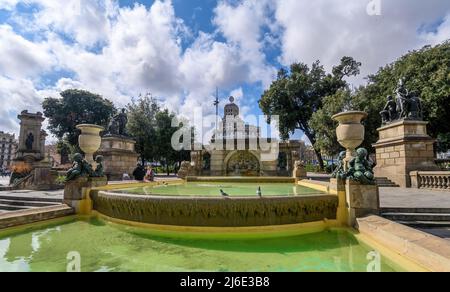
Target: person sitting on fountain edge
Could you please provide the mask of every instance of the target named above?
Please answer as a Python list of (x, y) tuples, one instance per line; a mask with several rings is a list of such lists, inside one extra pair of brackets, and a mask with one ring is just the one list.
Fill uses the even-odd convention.
[(144, 167), (140, 164), (137, 164), (137, 166), (133, 172), (132, 174), (135, 180), (140, 182), (144, 181), (145, 176), (146, 172)]

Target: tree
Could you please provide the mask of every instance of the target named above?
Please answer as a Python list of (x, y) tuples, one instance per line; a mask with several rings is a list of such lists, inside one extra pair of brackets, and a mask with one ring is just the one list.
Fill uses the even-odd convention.
[(184, 150), (178, 151), (174, 149), (171, 143), (172, 141), (172, 137), (181, 127), (172, 127), (172, 120), (176, 117), (166, 109), (161, 111), (156, 114), (156, 141), (157, 143), (156, 152), (158, 159), (166, 168), (167, 175), (170, 175), (170, 165), (173, 165), (177, 162), (181, 162), (186, 156), (186, 152), (190, 153)]
[(61, 140), (66, 140), (69, 144), (78, 148), (78, 137), (80, 133), (76, 128), (77, 125), (87, 123), (107, 127), (110, 117), (114, 114), (116, 110), (112, 102), (99, 95), (82, 90), (70, 89), (60, 93), (62, 98), (46, 98), (42, 104), (45, 116), (48, 118), (49, 123), (48, 127), (51, 133)]
[(147, 159), (147, 161), (153, 160), (156, 156), (156, 145), (157, 147), (156, 139), (157, 135), (156, 130), (156, 116), (160, 109), (158, 104), (151, 94), (146, 94), (145, 96), (141, 96), (137, 101), (133, 99), (131, 103), (127, 105), (128, 113), (128, 120), (127, 129), (129, 134), (136, 139), (136, 150), (140, 155), (143, 165)]
[[(356, 94), (356, 98), (364, 105), (364, 109), (369, 113), (369, 119), (366, 123), (367, 138), (369, 143), (375, 143), (378, 139), (378, 134), (377, 130), (381, 125), (381, 120), (379, 113), (385, 104), (387, 95), (393, 95), (400, 78), (405, 78), (407, 88), (421, 97), (424, 109), (424, 120), (430, 122), (428, 129), (431, 136), (435, 138), (440, 138), (443, 142), (450, 134), (450, 91), (450, 40), (434, 47), (426, 46), (419, 50), (410, 52), (400, 58), (396, 61), (383, 67), (375, 74), (368, 77), (369, 83), (365, 86), (360, 87)], [(440, 142), (440, 150), (444, 152), (450, 148), (448, 143)]]
[(421, 96), (424, 108), (424, 119), (430, 122), (429, 129), (430, 135), (438, 139), (437, 150), (445, 153), (450, 147), (450, 106), (444, 106), (450, 104), (450, 42), (448, 41), (434, 47), (426, 46), (420, 50), (407, 53), (396, 61), (383, 67), (376, 73), (368, 77), (368, 84), (359, 88), (354, 92), (346, 91), (341, 91), (324, 99), (322, 108), (313, 114), (310, 124), (316, 135), (317, 145), (321, 150), (334, 155), (339, 151), (332, 146), (336, 144), (335, 132), (337, 124), (331, 120), (331, 116), (341, 111), (347, 106), (355, 110), (361, 110), (369, 113), (368, 117), (364, 122), (366, 130), (365, 140), (362, 146), (374, 152), (372, 144), (376, 143), (379, 137), (377, 129), (381, 126), (381, 118), (379, 113), (386, 104), (386, 96), (394, 94), (399, 78), (406, 78), (406, 87)]
[(324, 98), (322, 107), (313, 114), (309, 123), (315, 134), (316, 145), (321, 151), (321, 152), (332, 156), (340, 152), (342, 148), (337, 141), (336, 131), (337, 123), (332, 118), (332, 116), (345, 110), (352, 108), (352, 92), (347, 88), (340, 90), (333, 95), (328, 96)]
[(185, 159), (189, 152), (185, 151), (178, 151), (174, 150), (171, 143), (173, 134), (181, 128), (172, 126), (172, 121), (175, 116), (166, 109), (162, 110), (157, 101), (151, 94), (147, 94), (136, 101), (134, 99), (128, 106), (129, 113), (128, 132), (137, 140), (136, 149), (140, 155), (143, 163), (146, 161), (157, 161), (162, 163), (166, 168), (168, 175), (170, 174), (170, 166)]
[(321, 169), (323, 169), (323, 161), (320, 147), (318, 147), (314, 130), (310, 127), (309, 122), (314, 112), (321, 110), (323, 99), (336, 93), (337, 91), (346, 87), (347, 83), (344, 79), (345, 77), (352, 76), (359, 74), (359, 68), (362, 64), (349, 57), (342, 57), (340, 65), (334, 67), (331, 74), (327, 74), (319, 61), (315, 62), (310, 69), (306, 64), (300, 63), (296, 63), (290, 66), (290, 72), (283, 69), (279, 71), (277, 79), (273, 82), (269, 89), (264, 92), (259, 103), (261, 109), (267, 115), (278, 115), (280, 119), (280, 132), (283, 140), (288, 139), (290, 134), (293, 134), (297, 130), (303, 131), (313, 145), (316, 154), (318, 158)]

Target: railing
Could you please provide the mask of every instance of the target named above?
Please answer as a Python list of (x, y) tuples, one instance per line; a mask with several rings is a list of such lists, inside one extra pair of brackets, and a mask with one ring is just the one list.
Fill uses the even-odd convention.
[(446, 190), (450, 191), (450, 171), (435, 172), (427, 171), (422, 172), (420, 171), (410, 172), (412, 188), (435, 189), (442, 190)]

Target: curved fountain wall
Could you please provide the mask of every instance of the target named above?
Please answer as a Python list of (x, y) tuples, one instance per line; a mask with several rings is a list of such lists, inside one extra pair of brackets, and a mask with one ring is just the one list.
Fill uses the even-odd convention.
[(150, 224), (197, 227), (240, 227), (267, 226), (306, 223), (321, 221), (325, 219), (332, 220), (336, 219), (338, 204), (338, 196), (328, 195), (285, 197), (249, 198), (193, 198), (171, 197), (160, 197), (109, 193), (100, 191), (91, 194), (95, 210), (102, 214), (112, 218)]

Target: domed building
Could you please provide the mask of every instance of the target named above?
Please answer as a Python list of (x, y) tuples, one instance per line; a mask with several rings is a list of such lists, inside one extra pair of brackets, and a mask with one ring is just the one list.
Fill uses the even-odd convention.
[(306, 148), (304, 142), (298, 141), (281, 142), (261, 136), (261, 129), (257, 126), (246, 124), (240, 116), (240, 108), (235, 102), (234, 97), (230, 97), (229, 102), (224, 108), (224, 115), (220, 121), (209, 145), (205, 145), (202, 151), (191, 151), (191, 160), (194, 167), (194, 175), (203, 176), (291, 176), (294, 168), (295, 161), (302, 160), (302, 154)]

